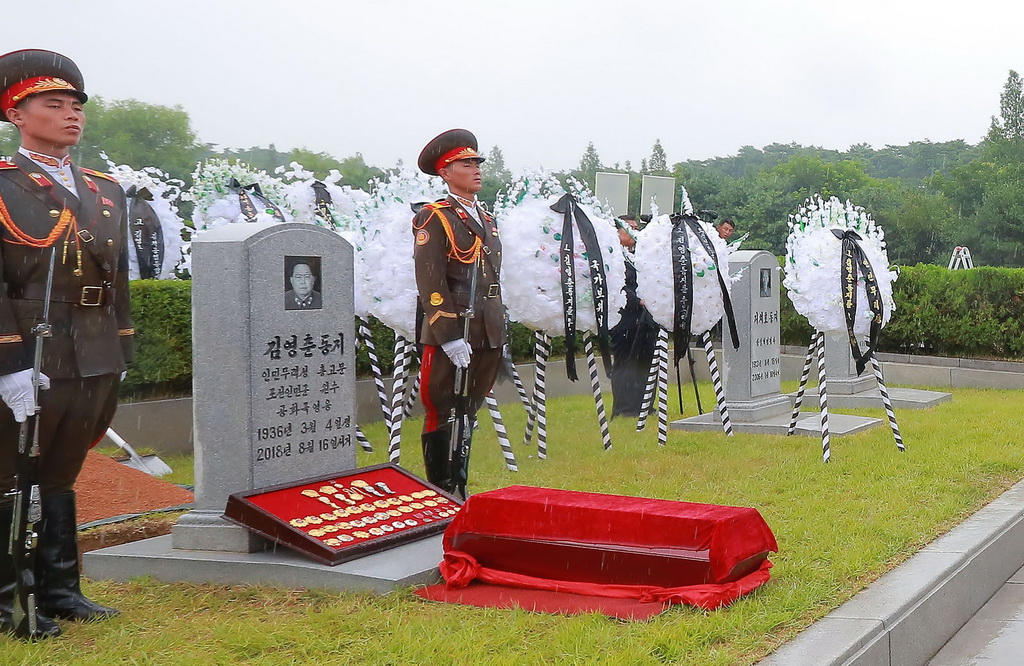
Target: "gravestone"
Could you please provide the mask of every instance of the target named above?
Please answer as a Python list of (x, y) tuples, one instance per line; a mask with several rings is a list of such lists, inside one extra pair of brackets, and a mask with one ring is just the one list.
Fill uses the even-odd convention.
[[(259, 539), (221, 518), (229, 494), (352, 469), (355, 465), (354, 435), (355, 377), (354, 344), (353, 249), (340, 236), (309, 224), (229, 224), (201, 234), (193, 244), (193, 385), (196, 486), (195, 510), (180, 518), (173, 531), (175, 549), (251, 552), (262, 545)], [(300, 263), (308, 266), (313, 289), (301, 306), (290, 278)]]
[(757, 250), (741, 250), (731, 254), (729, 270), (739, 278), (733, 283), (730, 294), (739, 335), (739, 349), (734, 349), (728, 341), (723, 344), (725, 398), (730, 417), (734, 423), (757, 422), (776, 415), (789, 413), (791, 402), (781, 391), (780, 303), (779, 296), (780, 271), (778, 261), (771, 253)]
[(355, 395), (353, 255), (351, 246), (340, 236), (311, 224), (229, 224), (201, 234), (193, 244), (193, 402), (196, 484), (194, 509), (176, 522), (171, 534), (85, 553), (84, 572), (92, 578), (125, 581), (145, 574), (164, 581), (273, 584), (288, 586), (387, 591), (399, 586), (435, 582), (442, 551), (440, 534), (331, 567), (275, 545), (222, 518), (229, 494), (316, 477), (325, 477), (354, 468)]
[[(858, 377), (848, 336), (845, 332), (830, 332), (825, 335), (825, 352), (828, 399), (830, 407), (845, 409), (864, 408), (875, 408), (882, 409), (884, 405), (871, 364), (868, 363), (863, 373)], [(951, 393), (929, 390), (886, 386), (893, 409), (921, 409), (930, 408), (951, 400)], [(817, 404), (818, 398), (816, 393), (809, 397), (812, 404)], [(884, 373), (884, 362), (882, 368)]]
[[(780, 271), (778, 260), (770, 253), (759, 250), (739, 250), (730, 255), (730, 274), (738, 276), (730, 291), (740, 345), (734, 350), (726, 334), (722, 352), (724, 363), (723, 379), (725, 400), (734, 431), (739, 432), (786, 435), (791, 417), (792, 402), (789, 396), (781, 393), (782, 362), (780, 340)], [(848, 434), (879, 425), (881, 420), (836, 414), (830, 416), (830, 429), (834, 435)], [(673, 429), (697, 431), (721, 431), (721, 417), (716, 411), (672, 422)], [(817, 435), (819, 414), (803, 413), (797, 423), (796, 434)]]

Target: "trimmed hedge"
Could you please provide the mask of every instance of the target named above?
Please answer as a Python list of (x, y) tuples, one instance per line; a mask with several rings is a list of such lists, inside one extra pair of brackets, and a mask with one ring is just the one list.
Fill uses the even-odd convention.
[[(934, 264), (904, 267), (895, 287), (896, 312), (880, 337), (880, 351), (958, 357), (1013, 359), (1024, 357), (1024, 269), (985, 267), (955, 272)], [(191, 387), (191, 282), (142, 280), (131, 282), (132, 306), (136, 335), (136, 357), (123, 386), (123, 395), (160, 391), (168, 393), (188, 392)], [(805, 319), (795, 312), (786, 293), (781, 296), (781, 335), (783, 344), (807, 346), (812, 332)], [(390, 372), (393, 361), (394, 333), (379, 322), (371, 319), (371, 327), (383, 371)], [(519, 362), (533, 359), (533, 333), (517, 323), (509, 328), (513, 357)], [(364, 348), (357, 353), (357, 373), (368, 374), (371, 368)], [(552, 354), (564, 354), (564, 338), (554, 339)]]

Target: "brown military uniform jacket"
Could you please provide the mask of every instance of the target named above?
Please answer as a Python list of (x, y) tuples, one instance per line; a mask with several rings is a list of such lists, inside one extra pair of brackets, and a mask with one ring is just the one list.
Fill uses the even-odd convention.
[(0, 266), (4, 285), (0, 292), (0, 375), (32, 367), (35, 341), (30, 329), (42, 318), (51, 248), (31, 246), (44, 241), (72, 214), (77, 222), (78, 250), (71, 222), (49, 244), (57, 250), (49, 319), (54, 335), (45, 339), (42, 371), (51, 378), (72, 378), (121, 373), (132, 359), (132, 329), (128, 283), (127, 213), (126, 198), (120, 186), (111, 177), (72, 165), (78, 199), (19, 152), (12, 162), (0, 162)]
[(507, 340), (499, 282), (501, 266), (501, 245), (497, 227), (489, 214), (478, 207), (481, 222), (477, 222), (452, 196), (424, 206), (415, 217), (413, 227), (415, 237), (414, 258), (419, 299), (424, 315), (419, 337), (421, 344), (438, 345), (464, 337), (464, 321), (460, 314), (468, 307), (473, 272), (477, 272), (477, 279), (474, 316), (470, 323), (469, 345), (474, 348), (500, 348)]

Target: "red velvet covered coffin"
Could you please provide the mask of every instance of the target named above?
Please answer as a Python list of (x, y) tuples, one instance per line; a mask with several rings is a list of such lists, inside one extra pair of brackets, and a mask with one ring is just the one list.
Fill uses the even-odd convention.
[[(778, 551), (775, 537), (756, 509), (691, 503), (520, 486), (514, 486), (472, 496), (444, 533), (445, 562), (440, 566), (449, 592), (472, 582), (590, 596), (640, 599), (647, 602), (689, 603), (710, 609), (725, 604), (768, 580), (768, 552)], [(458, 601), (429, 588), (421, 597)]]

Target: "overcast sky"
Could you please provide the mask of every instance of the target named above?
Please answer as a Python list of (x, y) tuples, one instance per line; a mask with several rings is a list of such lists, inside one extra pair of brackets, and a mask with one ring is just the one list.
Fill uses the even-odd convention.
[(1024, 5), (1011, 0), (959, 2), (943, 0), (773, 0), (560, 1), (556, 0), (336, 0), (332, 1), (114, 0), (92, 3), (58, 1), (5, 3), (3, 50), (46, 48), (69, 55), (81, 66), (89, 92), (110, 99), (135, 98), (148, 103), (183, 106), (201, 140), (231, 148), (273, 144), (279, 149), (303, 147), (344, 157), (360, 151), (371, 165), (412, 164), (426, 140), (449, 127), (469, 127), (485, 147), (500, 145), (510, 166), (574, 167), (591, 140), (606, 165), (630, 160), (636, 168), (659, 137), (671, 162), (734, 154), (741, 146), (791, 142), (843, 149), (863, 141), (878, 147), (917, 140), (977, 142), (998, 110), (998, 97), (1010, 69), (1024, 70)]

